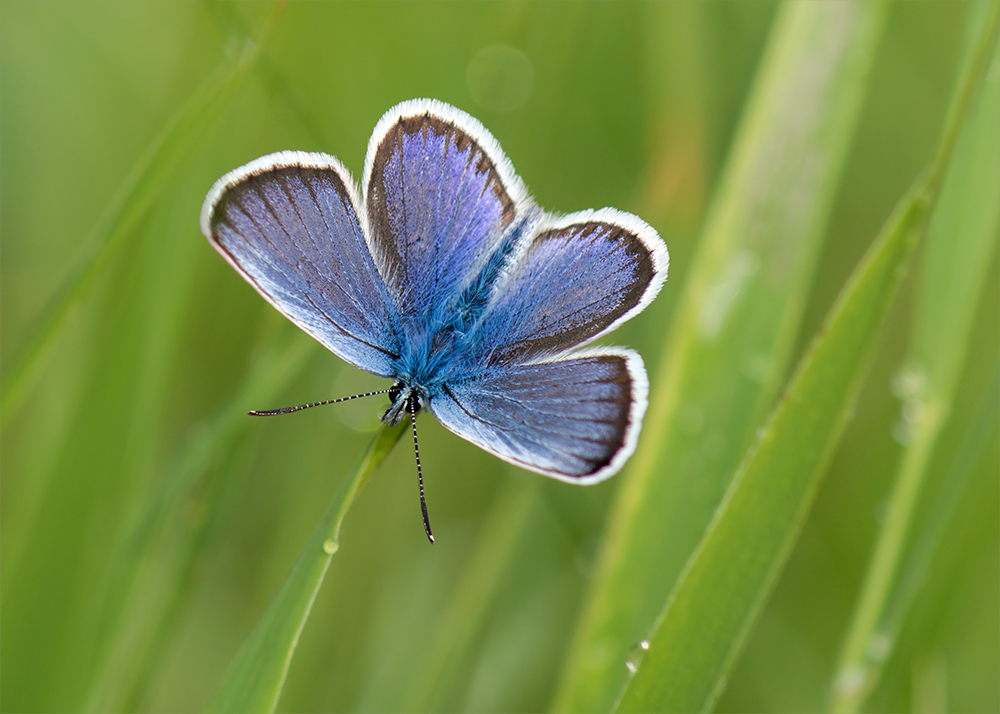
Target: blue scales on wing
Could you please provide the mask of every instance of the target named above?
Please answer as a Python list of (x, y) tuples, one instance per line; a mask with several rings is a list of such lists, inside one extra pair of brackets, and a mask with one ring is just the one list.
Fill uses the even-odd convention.
[(369, 251), (354, 207), (350, 177), (335, 158), (319, 154), (286, 152), (261, 158), (218, 181), (207, 202), (203, 223), (214, 246), (267, 300), (299, 326), (346, 361), (381, 376), (394, 376), (394, 362), (400, 353), (399, 318)]
[(563, 480), (578, 483), (596, 482), (615, 472), (633, 450), (646, 403), (646, 383), (641, 361), (637, 355), (627, 350), (592, 350), (558, 361), (498, 368), (458, 383), (446, 385), (443, 394), (431, 399), (430, 410), (446, 428), (513, 464)]
[(449, 429), (513, 464), (576, 483), (596, 482), (614, 473), (634, 449), (646, 403), (647, 383), (640, 357), (627, 350), (573, 351), (641, 311), (656, 294), (665, 276), (666, 254), (654, 230), (635, 217), (615, 210), (588, 211), (561, 218), (546, 215), (532, 203), (491, 135), (469, 116), (431, 104), (416, 112), (405, 106), (385, 117), (375, 131), (366, 169), (366, 209), (373, 253), (401, 316), (407, 353), (401, 361), (401, 376), (426, 390), (430, 411)]
[(575, 348), (609, 331), (643, 309), (660, 289), (666, 272), (667, 253), (653, 230), (632, 215), (607, 209), (542, 220), (505, 270), (471, 339), (464, 380), (446, 385), (444, 397), (432, 397), (431, 410), (446, 427), (514, 464), (573, 482), (596, 482), (615, 472), (634, 449), (646, 404), (647, 382), (641, 359), (631, 351), (614, 348), (580, 350)]
[(390, 112), (376, 129), (366, 167), (366, 208), (373, 252), (402, 318), (411, 350), (430, 350), (433, 336), (453, 328), (460, 330), (484, 309), (490, 288), (520, 238), (525, 219), (534, 209), (492, 137), (473, 119), (441, 104), (412, 115), (404, 107), (396, 114)]
[(477, 334), (478, 357), (486, 365), (520, 363), (550, 357), (590, 341), (616, 327), (644, 308), (658, 292), (666, 273), (666, 253), (654, 231), (634, 216), (609, 209), (577, 213), (560, 219), (546, 221), (537, 227), (536, 234), (496, 288)]

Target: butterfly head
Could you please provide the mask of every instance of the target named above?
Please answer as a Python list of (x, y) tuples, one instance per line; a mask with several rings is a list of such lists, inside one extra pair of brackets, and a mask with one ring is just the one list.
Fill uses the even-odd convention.
[(380, 419), (390, 427), (397, 426), (407, 413), (414, 415), (424, 406), (425, 399), (420, 389), (408, 385), (401, 381), (396, 381), (390, 389), (388, 393), (391, 404)]

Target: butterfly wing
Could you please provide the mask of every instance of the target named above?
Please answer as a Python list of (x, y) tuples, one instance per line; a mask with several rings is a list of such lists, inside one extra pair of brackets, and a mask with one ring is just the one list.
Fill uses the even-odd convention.
[(372, 258), (357, 214), (358, 196), (349, 174), (336, 158), (316, 153), (284, 152), (263, 157), (222, 177), (209, 192), (202, 210), (201, 227), (210, 244), (274, 307), (344, 360), (379, 376), (394, 376), (393, 360), (400, 356), (399, 319), (385, 285)]
[(666, 277), (669, 258), (665, 245), (653, 229), (635, 216), (612, 209), (580, 212), (563, 217), (548, 217), (535, 227), (534, 232), (496, 287), (476, 336), (478, 358), (481, 366), (530, 362), (556, 355), (604, 335), (643, 310), (656, 296)]
[(559, 360), (497, 368), (445, 388), (444, 394), (431, 399), (430, 410), (446, 428), (512, 464), (567, 482), (582, 484), (596, 483), (616, 473), (634, 451), (647, 401), (647, 381), (641, 358), (633, 351), (617, 348), (588, 349)]
[(654, 230), (633, 215), (607, 209), (542, 220), (499, 280), (473, 341), (475, 348), (466, 379), (446, 386), (443, 397), (433, 396), (429, 408), (447, 428), (511, 463), (572, 483), (595, 483), (616, 473), (635, 449), (647, 400), (647, 376), (640, 357), (629, 350), (605, 348), (581, 350), (574, 348), (607, 333), (642, 310), (651, 302), (665, 280), (668, 260), (666, 248)]
[(377, 124), (369, 146), (363, 183), (370, 239), (374, 255), (394, 299), (411, 342), (416, 343), (453, 309), (462, 292), (478, 279), (489, 285), (515, 244), (526, 209), (532, 206), (521, 182), (495, 140), (475, 118), (435, 100), (413, 100), (394, 107)]

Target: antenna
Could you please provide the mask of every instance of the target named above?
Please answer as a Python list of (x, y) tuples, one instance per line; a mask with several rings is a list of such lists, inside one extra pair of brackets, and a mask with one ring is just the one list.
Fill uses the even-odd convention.
[[(419, 452), (416, 424), (416, 414), (418, 407), (418, 397), (411, 393), (407, 400), (407, 406), (411, 419), (415, 457), (418, 476), (419, 491), (424, 530), (429, 540), (432, 545), (435, 541), (431, 530), (426, 503)], [(247, 413), (251, 416), (273, 416), (292, 413), (314, 407), (342, 402), (365, 397), (389, 393), (398, 388), (395, 386), (386, 389), (334, 399), (270, 410), (252, 410)]]
[(355, 399), (388, 393), (391, 388), (334, 399), (270, 410), (252, 410), (247, 413), (251, 416), (272, 416), (292, 413), (306, 409), (319, 406), (347, 401)]
[(422, 477), (422, 472), (419, 454), (416, 425), (415, 417), (418, 398), (415, 394), (411, 394), (408, 401), (408, 405), (411, 417), (411, 422), (413, 434), (414, 447), (418, 476), (420, 499), (423, 522), (425, 532), (431, 544), (435, 543), (429, 522)]

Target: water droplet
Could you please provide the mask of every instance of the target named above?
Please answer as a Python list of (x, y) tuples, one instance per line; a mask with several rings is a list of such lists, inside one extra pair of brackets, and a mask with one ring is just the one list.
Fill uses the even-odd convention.
[(629, 649), (626, 661), (626, 666), (631, 673), (635, 674), (646, 652), (649, 648), (649, 641), (644, 639), (635, 644)]
[(926, 406), (921, 400), (914, 398), (910, 398), (905, 401), (902, 407), (902, 415), (905, 420), (912, 424), (919, 423), (923, 418), (926, 412)]
[(836, 681), (835, 687), (838, 693), (847, 696), (852, 696), (860, 692), (865, 682), (866, 675), (864, 669), (859, 666), (851, 666), (841, 672)]
[(900, 419), (891, 427), (891, 435), (900, 445), (907, 446), (912, 441), (915, 430), (914, 425), (904, 419)]
[(754, 251), (744, 250), (732, 256), (708, 290), (700, 309), (698, 325), (701, 336), (705, 339), (714, 339), (718, 334), (729, 313), (736, 303), (735, 299), (749, 278), (759, 271), (761, 262), (759, 257)]
[(889, 635), (884, 632), (877, 632), (872, 637), (868, 646), (868, 654), (871, 660), (877, 663), (883, 662), (891, 651), (892, 641)]
[(919, 363), (912, 362), (905, 365), (896, 372), (890, 380), (890, 389), (896, 397), (903, 400), (922, 397), (926, 394), (928, 386), (928, 380), (926, 369)]
[(469, 63), (466, 74), (467, 82), (471, 94), (477, 102), (488, 109), (500, 112), (508, 112), (519, 108), (526, 102), (533, 88), (534, 73), (531, 63), (522, 51), (502, 43), (481, 48)]
[(252, 60), (257, 50), (257, 46), (255, 42), (247, 37), (244, 41), (241, 54), (239, 58), (239, 64), (245, 66)]
[(337, 542), (331, 539), (327, 539), (323, 544), (323, 548), (324, 552), (330, 555), (334, 554), (337, 550), (338, 546)]

